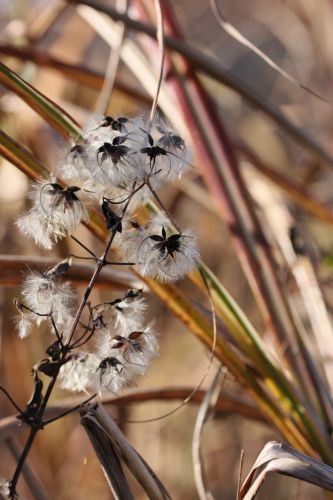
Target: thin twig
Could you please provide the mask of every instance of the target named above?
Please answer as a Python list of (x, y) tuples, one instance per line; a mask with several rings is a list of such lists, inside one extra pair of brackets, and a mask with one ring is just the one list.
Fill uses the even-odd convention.
[[(103, 84), (96, 106), (96, 112), (106, 114), (108, 109), (118, 71), (117, 72), (121, 56), (121, 51), (126, 31), (126, 24), (120, 21), (120, 29), (118, 34), (117, 45), (110, 49), (110, 53), (107, 67)], [(129, 0), (117, 0), (116, 7), (119, 12), (127, 13), (129, 5)]]
[(71, 239), (72, 239), (88, 253), (96, 260), (97, 260), (97, 256), (84, 244), (73, 235), (70, 235)]
[[(82, 312), (86, 304), (94, 286), (98, 278), (100, 273), (105, 265), (110, 248), (117, 233), (118, 227), (121, 221), (121, 217), (115, 225), (112, 231), (102, 256), (99, 260), (97, 266), (93, 275), (88, 285), (83, 298), (80, 304), (76, 314), (74, 318), (72, 326), (68, 334), (65, 344), (70, 345), (77, 326), (79, 322)], [(128, 207), (133, 196), (130, 196), (123, 209), (122, 214), (123, 215), (125, 214)]]
[(290, 83), (304, 90), (314, 96), (325, 102), (330, 103), (331, 101), (322, 96), (297, 80), (274, 61), (243, 35), (230, 23), (228, 21), (222, 13), (217, 0), (210, 0), (211, 8), (217, 20), (224, 31), (231, 37), (254, 53), (267, 64), (277, 72)]
[(220, 366), (207, 393), (200, 406), (197, 416), (192, 439), (192, 455), (194, 470), (194, 474), (197, 491), (200, 500), (211, 500), (214, 498), (206, 486), (206, 481), (203, 466), (203, 462), (201, 454), (201, 441), (204, 424), (206, 422), (208, 415), (210, 409), (214, 408), (224, 382), (226, 374), (226, 370), (222, 370), (222, 367)]
[(44, 421), (44, 426), (45, 426), (66, 416), (75, 411), (80, 409), (81, 406), (86, 404), (88, 403), (98, 395), (96, 394), (94, 394), (82, 402), (67, 410), (61, 413), (56, 416)]
[(238, 475), (237, 490), (236, 500), (241, 500), (241, 493), (242, 479), (243, 465), (245, 453), (243, 448), (241, 451), (240, 458)]
[(160, 54), (160, 66), (159, 77), (155, 96), (152, 105), (150, 116), (150, 127), (155, 116), (159, 94), (163, 78), (164, 68), (165, 53), (164, 40), (164, 28), (163, 15), (160, 2), (159, 0), (154, 0), (154, 4), (156, 13), (157, 23), (157, 38), (159, 46)]
[[(185, 387), (164, 387), (157, 389), (142, 389), (134, 388), (126, 390), (125, 394), (117, 397), (113, 395), (103, 397), (102, 402), (104, 405), (121, 406), (144, 403), (148, 401), (173, 401), (186, 399), (193, 390), (193, 388)], [(266, 420), (255, 406), (244, 398), (227, 392), (217, 402), (215, 408), (217, 416), (221, 418), (226, 415), (230, 415), (235, 414), (240, 415), (247, 419), (266, 424)], [(79, 407), (82, 403), (82, 397), (71, 397), (48, 406), (44, 414), (50, 418), (61, 412), (64, 412), (72, 408), (73, 404)], [(19, 426), (16, 415), (11, 416), (0, 419), (0, 440), (4, 439), (19, 429), (26, 429), (21, 425)], [(206, 392), (201, 389), (192, 396), (190, 404), (200, 404), (205, 396)]]
[(0, 387), (0, 391), (3, 392), (8, 399), (15, 408), (21, 415), (23, 412), (10, 395), (6, 389), (1, 386)]

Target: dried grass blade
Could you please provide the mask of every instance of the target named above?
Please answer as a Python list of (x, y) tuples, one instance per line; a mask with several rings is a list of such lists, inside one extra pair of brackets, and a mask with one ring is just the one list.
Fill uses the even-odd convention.
[(46, 178), (49, 174), (48, 170), (25, 148), (18, 143), (4, 132), (0, 129), (0, 155), (1, 155), (17, 167), (31, 179), (35, 180), (38, 178)]
[(194, 474), (197, 491), (200, 500), (213, 500), (214, 497), (208, 489), (204, 469), (203, 460), (201, 452), (201, 444), (203, 428), (206, 421), (209, 415), (209, 411), (213, 409), (219, 396), (227, 372), (222, 370), (220, 366), (200, 406), (197, 416), (194, 429), (192, 441), (192, 457), (194, 469)]
[(87, 408), (83, 407), (81, 410), (81, 424), (84, 428), (88, 436), (100, 462), (109, 485), (115, 497), (127, 500), (134, 500), (135, 498), (131, 490), (123, 471), (117, 454), (114, 448), (114, 444), (108, 435), (95, 419), (92, 415), (86, 416)]
[(244, 462), (244, 458), (245, 454), (244, 449), (242, 449), (240, 455), (239, 468), (238, 472), (237, 491), (236, 496), (236, 500), (240, 500), (241, 499), (240, 494), (242, 478), (243, 466)]
[(276, 442), (268, 442), (259, 455), (249, 474), (242, 485), (240, 498), (244, 500), (251, 500), (255, 497), (263, 483), (268, 473), (275, 472), (292, 477), (313, 484), (333, 492), (333, 468), (292, 448), (288, 445)]
[(111, 417), (100, 404), (84, 406), (81, 410), (81, 421), (82, 425), (86, 426), (86, 422), (90, 421), (96, 431), (98, 428), (104, 438), (110, 440), (116, 452), (118, 457), (124, 461), (129, 469), (143, 487), (151, 500), (165, 500), (170, 498), (170, 497), (164, 486), (143, 459), (131, 445), (122, 433)]
[(157, 88), (155, 93), (151, 109), (150, 118), (151, 125), (155, 117), (158, 101), (160, 91), (164, 74), (165, 49), (164, 40), (164, 26), (163, 13), (161, 7), (160, 0), (154, 0), (154, 5), (156, 14), (157, 22), (157, 38), (160, 54), (160, 67), (158, 80), (157, 84)]

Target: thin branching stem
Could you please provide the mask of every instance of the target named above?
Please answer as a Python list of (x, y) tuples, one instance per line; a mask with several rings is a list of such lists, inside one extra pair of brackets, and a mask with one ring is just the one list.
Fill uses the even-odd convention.
[(3, 392), (8, 399), (15, 408), (21, 415), (23, 412), (13, 399), (8, 392), (4, 387), (0, 386), (0, 391)]
[(63, 348), (64, 348), (63, 342), (62, 341), (62, 337), (59, 332), (54, 320), (52, 313), (50, 316), (51, 323), (55, 333), (58, 341), (62, 349)]
[(148, 178), (146, 182), (147, 187), (148, 187), (159, 206), (165, 214), (176, 230), (181, 234), (181, 232), (174, 220), (174, 219), (169, 211), (165, 206), (161, 199), (154, 189), (152, 187), (149, 178)]
[(133, 262), (119, 262), (107, 261), (106, 260), (105, 265), (109, 265), (124, 266), (133, 266), (137, 263)]
[(90, 397), (71, 408), (65, 411), (54, 417), (44, 421), (44, 426), (48, 425), (60, 419), (69, 414), (74, 412), (79, 409), (82, 405), (84, 405), (88, 403), (96, 397), (97, 395), (95, 392), (94, 394), (90, 396)]
[[(96, 329), (92, 327), (91, 331), (90, 330), (87, 330), (77, 341), (73, 343), (70, 347), (71, 350), (75, 348), (76, 349), (83, 346), (84, 345), (91, 339), (94, 334)], [(90, 332), (86, 339), (84, 339), (84, 338), (88, 332), (89, 331), (90, 331)]]
[(55, 376), (51, 379), (41, 405), (38, 411), (34, 420), (34, 425), (31, 427), (29, 436), (24, 447), (13, 476), (10, 486), (10, 498), (14, 500), (16, 493), (16, 487), (24, 465), (34, 441), (36, 436), (38, 432), (42, 427), (42, 418), (46, 407), (53, 390), (55, 384), (57, 379), (58, 371)]
[(94, 286), (98, 278), (101, 271), (105, 265), (105, 260), (108, 253), (110, 249), (114, 239), (116, 235), (118, 224), (117, 224), (115, 229), (112, 232), (110, 236), (104, 252), (102, 256), (98, 261), (98, 264), (91, 279), (85, 292), (74, 319), (72, 326), (65, 343), (68, 347), (71, 343), (71, 341), (75, 332), (81, 316), (83, 310), (86, 304)]
[(99, 259), (94, 257), (89, 257), (79, 256), (74, 254), (70, 254), (70, 257), (75, 258), (81, 260), (91, 260), (95, 261)]
[[(88, 247), (75, 237), (76, 236), (71, 235), (70, 237), (80, 246), (88, 253), (95, 259), (93, 260), (97, 260), (97, 256), (95, 255), (93, 251), (91, 251)], [(80, 256), (79, 258), (81, 258)]]
[[(75, 333), (85, 306), (102, 269), (106, 264), (107, 260), (107, 256), (116, 235), (118, 227), (122, 218), (125, 214), (135, 190), (134, 190), (124, 207), (122, 212), (122, 216), (113, 228), (102, 256), (100, 259), (87, 287), (74, 319), (69, 333), (63, 344), (63, 349), (57, 371), (52, 377), (44, 397), (34, 419), (33, 425), (31, 427), (30, 433), (22, 452), (12, 479), (10, 489), (10, 498), (14, 498), (16, 494), (16, 487), (25, 462), (38, 432), (44, 426), (43, 417), (45, 410), (59, 374), (60, 367), (65, 361), (67, 355), (72, 348), (71, 342)], [(85, 248), (89, 253), (93, 253), (89, 249)], [(74, 236), (75, 241), (81, 244)], [(41, 317), (46, 315), (37, 314)], [(23, 306), (28, 310), (27, 306)]]

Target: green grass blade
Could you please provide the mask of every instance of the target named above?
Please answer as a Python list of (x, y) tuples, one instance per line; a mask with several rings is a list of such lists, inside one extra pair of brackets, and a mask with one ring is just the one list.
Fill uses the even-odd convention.
[(76, 141), (80, 139), (81, 135), (81, 130), (79, 125), (58, 105), (37, 90), (4, 64), (0, 62), (0, 83), (20, 97), (32, 108), (47, 122), (63, 136), (67, 139), (71, 138)]

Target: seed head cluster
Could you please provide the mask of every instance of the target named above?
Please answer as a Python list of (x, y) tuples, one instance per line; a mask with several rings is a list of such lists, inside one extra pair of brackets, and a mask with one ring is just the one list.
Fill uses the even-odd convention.
[[(199, 257), (196, 238), (191, 230), (172, 229), (176, 226), (165, 216), (155, 216), (142, 226), (137, 221), (137, 209), (151, 197), (159, 201), (156, 190), (170, 181), (180, 178), (185, 168), (190, 165), (184, 140), (166, 123), (160, 119), (150, 122), (143, 117), (131, 118), (124, 117), (94, 116), (88, 123), (79, 142), (73, 144), (62, 154), (57, 176), (35, 183), (30, 195), (31, 207), (16, 223), (23, 235), (32, 237), (38, 246), (50, 250), (60, 239), (73, 235), (80, 223), (88, 221), (88, 207), (97, 207), (104, 218), (107, 230), (114, 235), (114, 242), (125, 263), (135, 266), (141, 274), (165, 282), (173, 282), (186, 276), (195, 265)], [(138, 375), (143, 375), (159, 351), (158, 337), (153, 323), (147, 320), (147, 305), (141, 290), (129, 290), (121, 296), (99, 304), (93, 304), (86, 299), (78, 322), (76, 319), (76, 296), (65, 276), (72, 266), (72, 257), (59, 263), (53, 268), (42, 271), (30, 271), (23, 282), (22, 301), (15, 300), (19, 313), (17, 321), (20, 338), (27, 336), (35, 326), (47, 323), (56, 339), (46, 351), (50, 358), (37, 366), (47, 374), (57, 372), (63, 389), (86, 392), (107, 390), (116, 393), (124, 387), (134, 382)]]

